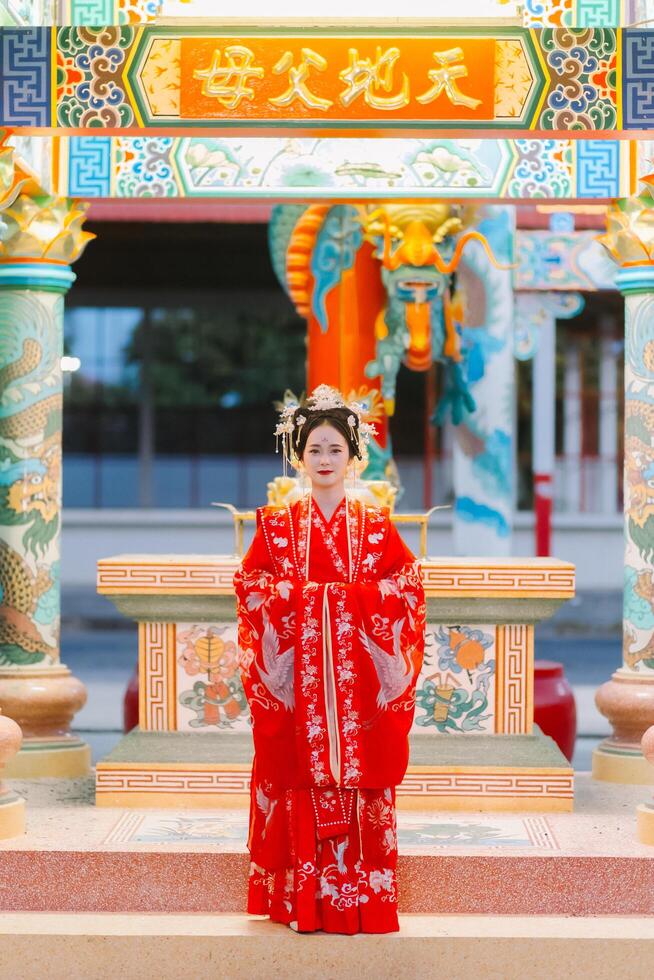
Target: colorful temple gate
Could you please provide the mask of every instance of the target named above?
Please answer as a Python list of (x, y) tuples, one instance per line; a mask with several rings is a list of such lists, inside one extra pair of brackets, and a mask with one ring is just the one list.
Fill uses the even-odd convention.
[[(542, 195), (557, 200), (607, 201), (632, 195), (644, 170), (634, 138), (646, 138), (654, 117), (650, 96), (653, 31), (627, 26), (637, 5), (562, 2), (527, 5), (523, 23), (424, 30), (321, 30), (298, 32), (156, 24), (167, 4), (100, 3), (97, 8), (116, 20), (113, 26), (15, 26), (1, 28), (0, 121), (19, 154), (34, 155), (19, 204), (2, 219), (0, 277), (6, 297), (4, 317), (18, 328), (0, 363), (9, 393), (17, 384), (16, 367), (38, 371), (29, 359), (36, 302), (43, 313), (44, 349), (50, 349), (49, 398), (58, 399), (57, 353), (60, 347), (61, 298), (72, 278), (67, 265), (81, 249), (70, 245), (49, 264), (50, 238), (40, 252), (28, 234), (19, 255), (10, 252), (24, 230), (18, 217), (55, 212), (54, 241), (70, 244), (82, 221), (73, 221), (74, 204), (43, 197), (44, 190), (54, 195), (266, 198), (286, 202), (316, 197), (312, 215), (338, 213), (339, 228), (351, 218), (355, 260), (377, 278), (366, 303), (358, 305), (355, 275), (341, 278), (324, 292), (326, 322), (330, 301), (367, 324), (338, 362), (338, 384), (359, 388), (366, 377), (389, 409), (398, 354), (382, 344), (392, 344), (392, 318), (405, 315), (414, 367), (430, 346), (452, 368), (459, 362), (447, 343), (447, 322), (436, 344), (432, 314), (437, 304), (419, 303), (409, 318), (391, 279), (378, 274), (386, 244), (356, 209), (402, 197), (465, 197), (504, 202)], [(646, 540), (650, 519), (649, 488), (654, 446), (650, 430), (651, 320), (644, 314), (652, 292), (650, 242), (643, 228), (634, 250), (621, 251), (625, 235), (646, 224), (651, 203), (640, 198), (611, 229), (628, 311), (627, 582), (625, 588), (625, 662), (606, 698), (606, 709), (617, 735), (598, 752), (597, 776), (626, 782), (647, 775), (637, 742), (654, 715), (654, 687), (650, 676), (652, 555)], [(19, 519), (2, 517), (2, 548), (30, 552), (26, 608), (11, 607), (3, 623), (38, 632), (47, 647), (31, 650), (69, 690), (46, 725), (44, 710), (29, 737), (71, 742), (67, 726), (82, 695), (57, 661), (56, 526), (37, 557), (33, 525), (43, 523), (42, 508), (28, 502)], [(464, 481), (476, 477), (487, 495), (472, 502), (479, 509), (501, 500), (487, 523), (497, 538), (510, 517), (511, 487), (487, 483), (487, 472), (506, 459), (511, 437), (505, 418), (490, 418), (488, 433), (475, 432), (473, 415), (465, 419), (467, 446), (475, 435), (485, 448), (472, 456), (461, 443), (456, 463)], [(13, 428), (13, 395), (3, 403), (5, 469), (34, 470), (48, 489), (52, 524), (58, 520), (60, 484), (56, 451), (58, 434), (56, 409), (19, 445)], [(508, 331), (494, 334), (492, 324), (506, 314), (511, 285), (506, 269), (499, 280), (471, 249), (460, 279), (484, 281), (500, 305), (475, 327), (483, 353), (494, 356), (497, 383), (507, 389), (513, 351)], [(522, 288), (545, 279), (534, 238), (515, 235)], [(12, 638), (3, 644), (2, 691), (28, 690), (34, 663), (11, 663)], [(511, 264), (514, 234), (501, 207), (485, 231), (502, 264)], [(315, 352), (353, 339), (321, 330), (320, 305), (309, 290), (309, 336)], [(586, 243), (580, 245), (567, 269), (566, 289), (607, 279), (606, 270), (579, 260)], [(360, 155), (379, 145), (379, 157), (349, 159), (333, 136), (361, 138)], [(493, 404), (480, 373), (469, 393), (488, 410)], [(237, 148), (246, 138), (257, 141), (248, 165)], [(78, 22), (83, 4), (64, 4), (68, 19)], [(270, 151), (275, 136), (287, 141), (280, 155)], [(546, 245), (555, 256), (562, 246), (550, 234)], [(381, 425), (379, 443), (382, 459), (388, 443)], [(487, 468), (478, 464), (492, 442)], [(413, 261), (411, 274), (428, 264)], [(370, 363), (382, 370), (367, 378)], [(394, 161), (389, 145), (402, 147)], [(381, 145), (390, 134), (401, 142)], [(605, 15), (611, 27), (596, 24)]]

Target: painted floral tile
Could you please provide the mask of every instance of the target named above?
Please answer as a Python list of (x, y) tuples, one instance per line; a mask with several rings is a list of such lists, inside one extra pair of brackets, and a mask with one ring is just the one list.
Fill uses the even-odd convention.
[[(417, 688), (414, 731), (441, 733), (492, 733), (494, 729), (495, 679), (495, 630), (487, 625), (429, 626), (426, 638), (425, 660)], [(237, 629), (234, 623), (178, 623), (176, 633), (177, 695), (178, 730), (201, 732), (221, 730), (244, 731), (249, 729), (249, 713), (237, 664)]]
[(427, 631), (424, 663), (417, 687), (416, 708), (413, 731), (440, 733), (493, 733), (495, 725), (495, 629), (486, 625), (429, 625)]
[(178, 730), (199, 732), (222, 731), (244, 731), (249, 729), (249, 713), (238, 666), (237, 631), (236, 623), (178, 623), (176, 631), (177, 697)]
[(417, 849), (482, 848), (511, 848), (556, 850), (559, 846), (545, 818), (541, 817), (476, 816), (472, 819), (461, 819), (461, 815), (446, 816), (438, 813), (426, 820), (425, 814), (399, 813), (398, 818), (398, 846), (401, 853), (403, 848)]
[(197, 811), (193, 813), (172, 811), (166, 814), (131, 811), (124, 814), (113, 828), (105, 840), (106, 844), (134, 843), (147, 844), (213, 844), (224, 850), (241, 850), (245, 845), (248, 832), (248, 816), (246, 810), (236, 811), (207, 812)]
[[(398, 815), (398, 845), (400, 850), (429, 851), (436, 849), (510, 848), (536, 850), (558, 850), (559, 846), (545, 817), (521, 817), (498, 815), (475, 815), (465, 819), (460, 815), (413, 813), (400, 811)], [(208, 811), (159, 813), (130, 811), (123, 814), (105, 839), (104, 844), (211, 844), (224, 851), (243, 850), (249, 829), (246, 810), (219, 811)]]

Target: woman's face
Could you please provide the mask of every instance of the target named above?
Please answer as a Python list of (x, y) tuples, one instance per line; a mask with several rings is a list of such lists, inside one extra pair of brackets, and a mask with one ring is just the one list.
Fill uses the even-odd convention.
[(350, 459), (348, 445), (343, 435), (335, 428), (327, 423), (313, 429), (308, 438), (302, 458), (302, 462), (313, 486), (324, 488), (335, 486), (344, 481)]

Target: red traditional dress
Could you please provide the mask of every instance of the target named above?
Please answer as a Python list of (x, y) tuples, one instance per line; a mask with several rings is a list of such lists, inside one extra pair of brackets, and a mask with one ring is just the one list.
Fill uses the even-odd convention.
[(416, 685), (424, 649), (425, 605), (419, 570), (385, 510), (344, 499), (328, 522), (309, 495), (288, 508), (266, 507), (258, 510), (256, 536), (235, 578), (243, 678), (252, 718), (254, 746), (249, 835), (250, 866), (248, 911), (293, 925), (300, 931), (322, 930), (343, 933), (397, 931), (395, 787), (402, 781), (408, 762), (408, 733), (413, 719)]

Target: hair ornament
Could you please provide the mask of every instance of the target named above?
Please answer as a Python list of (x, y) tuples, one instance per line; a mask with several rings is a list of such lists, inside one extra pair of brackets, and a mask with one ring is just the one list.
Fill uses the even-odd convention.
[(287, 477), (287, 463), (292, 460), (292, 440), (295, 424), (294, 416), (300, 404), (298, 399), (288, 388), (284, 393), (283, 402), (274, 404), (280, 413), (279, 420), (274, 430), (276, 445), (276, 453), (279, 453), (279, 443), (280, 437), (282, 444), (283, 466), (283, 475)]
[(325, 384), (316, 387), (307, 399), (305, 403), (306, 407), (312, 411), (328, 411), (335, 408), (343, 408), (348, 407), (345, 402), (342, 395), (337, 389)]
[[(367, 406), (358, 401), (347, 402), (336, 388), (323, 384), (316, 387), (306, 399), (299, 400), (289, 389), (285, 392), (283, 402), (275, 404), (281, 414), (274, 431), (276, 442), (276, 452), (279, 452), (279, 441), (281, 437), (283, 458), (283, 472), (286, 477), (288, 464), (297, 469), (300, 462), (294, 449), (298, 442), (302, 428), (307, 422), (310, 415), (314, 413), (328, 413), (336, 409), (350, 411), (347, 420), (352, 445), (357, 447), (359, 458), (364, 458), (366, 447), (375, 433), (375, 425), (363, 420), (368, 414)], [(307, 413), (297, 411), (301, 408)]]

